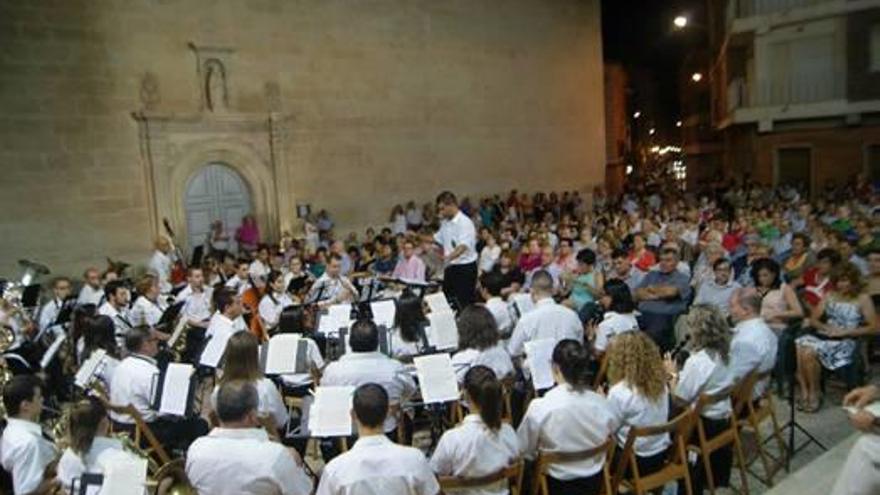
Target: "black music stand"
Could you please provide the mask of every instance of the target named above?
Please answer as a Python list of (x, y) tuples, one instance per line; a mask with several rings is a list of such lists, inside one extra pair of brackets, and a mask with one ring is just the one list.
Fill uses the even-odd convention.
[[(820, 441), (797, 421), (796, 414), (795, 399), (796, 381), (795, 377), (796, 371), (796, 346), (795, 341), (800, 325), (789, 325), (783, 331), (778, 343), (783, 347), (779, 350), (779, 355), (784, 357), (785, 366), (781, 366), (779, 371), (787, 378), (789, 390), (787, 396), (789, 408), (789, 420), (779, 429), (783, 431), (788, 430), (788, 441), (785, 470), (790, 473), (791, 458), (799, 451), (814, 443), (824, 451), (829, 450)], [(799, 431), (808, 439), (799, 446), (795, 446), (795, 430)], [(772, 378), (767, 387), (773, 387)]]

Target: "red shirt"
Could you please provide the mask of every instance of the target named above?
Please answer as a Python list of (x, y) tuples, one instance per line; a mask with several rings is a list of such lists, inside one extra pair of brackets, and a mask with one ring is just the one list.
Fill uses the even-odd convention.
[(635, 252), (631, 253), (629, 257), (629, 261), (635, 266), (639, 269), (645, 272), (649, 271), (654, 264), (656, 263), (656, 259), (653, 253), (649, 249), (644, 249), (641, 255), (637, 257), (636, 256)]
[(818, 268), (813, 267), (806, 270), (803, 275), (804, 287), (804, 298), (810, 306), (816, 306), (828, 293), (832, 291), (834, 287), (829, 278), (827, 277), (822, 281), (819, 280)]

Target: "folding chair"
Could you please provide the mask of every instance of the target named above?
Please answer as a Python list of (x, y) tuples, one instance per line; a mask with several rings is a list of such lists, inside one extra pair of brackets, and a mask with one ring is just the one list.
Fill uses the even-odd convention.
[[(123, 406), (111, 404), (107, 399), (100, 395), (97, 396), (107, 411), (120, 415), (126, 415), (132, 418), (134, 422), (133, 436), (132, 440), (139, 449), (145, 440), (148, 447), (144, 451), (151, 456), (155, 456), (159, 466), (163, 466), (171, 461), (171, 458), (156, 437), (148, 425), (143, 419), (142, 415), (130, 404)], [(111, 420), (111, 429), (113, 429), (113, 423)]]
[[(734, 411), (740, 411), (738, 426), (741, 431), (752, 431), (755, 436), (757, 457), (751, 459), (746, 463), (750, 473), (768, 487), (773, 485), (773, 478), (778, 471), (784, 468), (786, 457), (789, 453), (775, 413), (775, 405), (770, 385), (771, 371), (760, 373), (753, 371), (742, 380), (735, 388), (733, 393)], [(753, 400), (753, 392), (756, 384), (766, 380), (768, 384), (767, 388), (759, 398)], [(779, 450), (779, 457), (775, 456), (766, 449), (766, 442), (775, 439)], [(769, 419), (771, 423), (772, 429), (769, 437), (762, 436), (761, 425)], [(763, 476), (750, 468), (759, 457), (764, 468)]]
[(615, 445), (613, 438), (609, 437), (601, 444), (589, 450), (578, 452), (551, 452), (541, 451), (537, 458), (534, 478), (532, 482), (532, 495), (549, 495), (549, 488), (547, 480), (547, 474), (551, 465), (582, 461), (597, 457), (603, 456), (604, 460), (602, 471), (604, 493), (608, 495), (612, 494), (610, 470), (610, 466)]
[(513, 464), (494, 473), (479, 477), (469, 478), (450, 476), (442, 476), (438, 478), (442, 493), (447, 493), (452, 490), (460, 490), (464, 489), (475, 490), (483, 488), (487, 489), (494, 488), (506, 479), (511, 495), (519, 495), (521, 492), (521, 488), (523, 472), (523, 461), (519, 460)]
[(728, 428), (708, 439), (700, 414), (708, 407), (724, 401), (731, 401), (733, 386), (715, 394), (701, 394), (694, 408), (698, 445), (689, 445), (688, 449), (700, 455), (704, 467), (707, 483), (710, 493), (714, 495), (716, 491), (714, 480), (714, 475), (710, 459), (711, 454), (725, 447), (732, 446), (741, 477), (741, 487), (739, 491), (742, 495), (748, 495), (747, 467), (743, 452), (741, 440), (739, 436), (738, 418), (745, 404), (738, 402), (738, 408), (733, 410)]
[[(672, 420), (664, 424), (645, 427), (631, 427), (623, 451), (616, 468), (613, 481), (614, 493), (634, 493), (641, 495), (662, 487), (668, 483), (679, 480), (683, 480), (687, 495), (693, 495), (692, 486), (688, 467), (686, 445), (692, 431), (694, 420), (694, 414), (692, 410), (688, 409)], [(659, 470), (646, 476), (642, 476), (638, 469), (637, 458), (635, 451), (635, 442), (637, 438), (658, 435), (665, 433), (670, 433), (672, 442), (667, 451), (666, 464)], [(628, 466), (630, 478), (625, 479), (624, 474)]]

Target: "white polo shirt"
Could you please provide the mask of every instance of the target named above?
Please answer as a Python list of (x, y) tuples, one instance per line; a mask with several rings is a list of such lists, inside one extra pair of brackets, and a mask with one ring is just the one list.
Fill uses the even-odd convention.
[(206, 436), (196, 439), (188, 449), (186, 459), (186, 474), (198, 493), (216, 495), (272, 494), (291, 495), (310, 495), (314, 484), (302, 466), (298, 465), (292, 454), (280, 443), (270, 441), (266, 431), (260, 428), (232, 429), (219, 427), (214, 429)]
[[(605, 398), (591, 390), (576, 391), (566, 384), (555, 386), (542, 397), (531, 400), (517, 432), (521, 451), (526, 459), (535, 460), (539, 450), (551, 452), (579, 452), (591, 449), (601, 444), (617, 430), (620, 422)], [(560, 464), (551, 464), (548, 472), (554, 479), (567, 480), (588, 477), (600, 471), (606, 461), (600, 457), (582, 461)]]
[[(265, 417), (270, 417), (277, 428), (281, 429), (286, 425), (289, 418), (289, 414), (280, 393), (273, 382), (267, 378), (260, 378), (253, 383), (258, 393), (259, 402), (258, 411), (259, 415)], [(212, 410), (216, 410), (216, 400), (220, 385), (218, 384), (214, 389), (210, 397)]]
[(565, 339), (573, 339), (583, 343), (584, 333), (582, 324), (577, 314), (569, 308), (558, 304), (550, 296), (536, 302), (534, 309), (528, 312), (518, 321), (508, 344), (508, 350), (511, 356), (523, 355), (525, 342), (542, 339), (552, 339), (558, 342)]
[[(113, 374), (110, 393), (110, 403), (123, 406), (130, 404), (142, 415), (145, 422), (153, 422), (158, 416), (156, 411), (152, 409), (152, 396), (154, 377), (159, 374), (159, 370), (154, 359), (149, 357), (137, 354), (131, 354), (120, 362)], [(129, 416), (110, 412), (111, 419), (117, 422), (127, 424), (134, 424), (134, 420)]]
[(435, 476), (422, 452), (414, 448), (402, 446), (392, 443), (384, 434), (359, 438), (349, 451), (335, 458), (325, 467), (317, 490), (316, 495), (404, 495), (436, 495), (440, 488)]
[(456, 247), (460, 245), (464, 245), (468, 248), (464, 253), (455, 259), (449, 262), (450, 265), (461, 265), (473, 263), (477, 261), (478, 257), (476, 250), (476, 231), (472, 220), (466, 216), (463, 212), (458, 211), (452, 219), (442, 221), (440, 228), (434, 237), (435, 241), (442, 246), (444, 256), (451, 254)]
[[(500, 430), (492, 431), (477, 414), (468, 414), (458, 426), (445, 432), (440, 439), (430, 461), (431, 467), (438, 476), (451, 476), (473, 478), (492, 474), (514, 463), (519, 456), (519, 443), (515, 432), (509, 424), (502, 422)], [(497, 487), (482, 489), (467, 490), (467, 495), (505, 495), (509, 493), (507, 480), (502, 480)]]
[(35, 490), (43, 480), (44, 473), (46, 466), (52, 462), (56, 455), (56, 448), (50, 441), (43, 437), (41, 427), (38, 423), (14, 418), (8, 418), (8, 423), (0, 440), (0, 463), (7, 472), (13, 477), (14, 493), (19, 494), (29, 493)]
[[(776, 335), (761, 317), (756, 317), (738, 323), (732, 330), (734, 334), (730, 346), (730, 370), (736, 382), (755, 369), (762, 373), (771, 370), (775, 365), (777, 353), (778, 339)], [(768, 387), (769, 379), (756, 383), (752, 398), (759, 398)]]

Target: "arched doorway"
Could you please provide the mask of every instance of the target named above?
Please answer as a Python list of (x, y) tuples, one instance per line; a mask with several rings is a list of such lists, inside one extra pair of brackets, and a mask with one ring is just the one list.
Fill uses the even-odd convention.
[(190, 249), (203, 244), (214, 220), (222, 220), (228, 234), (232, 237), (243, 216), (252, 213), (252, 206), (250, 190), (244, 180), (234, 169), (220, 162), (212, 162), (197, 170), (187, 183), (184, 201), (187, 229), (187, 241)]

